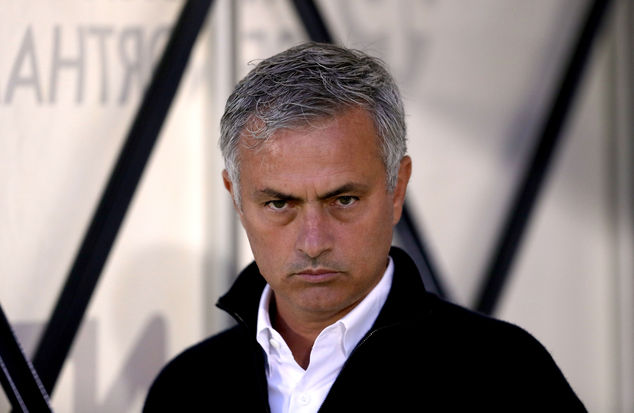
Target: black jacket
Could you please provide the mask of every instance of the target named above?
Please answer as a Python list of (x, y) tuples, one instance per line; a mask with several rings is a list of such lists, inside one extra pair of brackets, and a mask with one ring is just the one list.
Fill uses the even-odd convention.
[[(585, 410), (546, 349), (535, 339), (519, 327), (478, 314), (444, 301), (426, 292), (416, 266), (406, 253), (396, 247), (390, 250), (395, 266), (393, 283), (386, 302), (373, 326), (349, 356), (319, 412), (387, 412), (484, 411), (576, 412)], [(268, 412), (264, 354), (255, 338), (257, 312), (260, 296), (265, 283), (253, 262), (240, 275), (228, 293), (216, 304), (236, 318), (237, 325), (186, 350), (165, 367), (152, 385), (144, 408), (144, 412), (173, 411)]]

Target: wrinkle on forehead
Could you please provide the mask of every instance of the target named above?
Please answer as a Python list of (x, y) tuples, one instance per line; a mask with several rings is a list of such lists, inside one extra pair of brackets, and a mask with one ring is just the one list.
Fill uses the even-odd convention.
[[(269, 139), (259, 139), (244, 133), (240, 142), (241, 169), (248, 170), (257, 175), (271, 174), (270, 178), (280, 181), (290, 181), (300, 176), (307, 184), (311, 181), (316, 182), (319, 178), (328, 180), (336, 174), (352, 174), (361, 172), (360, 165), (380, 162), (385, 171), (374, 124), (366, 111), (362, 109), (352, 109), (332, 118), (326, 118), (294, 128), (278, 129)], [(353, 154), (357, 165), (351, 165), (349, 161)]]
[[(374, 137), (373, 141), (377, 150), (377, 154), (381, 157), (380, 143), (378, 134), (369, 113), (364, 108), (353, 108), (345, 111), (336, 116), (330, 117), (321, 117), (314, 119), (308, 119), (298, 120), (295, 124), (291, 124), (287, 127), (277, 129), (268, 136), (253, 131), (266, 129), (263, 125), (243, 131), (240, 140), (240, 148), (248, 150), (254, 150), (259, 151), (264, 147), (271, 146), (272, 154), (276, 155), (276, 150), (279, 149), (279, 143), (275, 144), (279, 139), (289, 135), (298, 136), (314, 135), (317, 132), (328, 129), (339, 132), (338, 127), (342, 122), (350, 123), (357, 129), (366, 129), (365, 132)], [(340, 142), (345, 144), (348, 140), (344, 136), (340, 136)], [(252, 122), (260, 125), (263, 121), (255, 118)], [(312, 136), (317, 140), (320, 136)]]

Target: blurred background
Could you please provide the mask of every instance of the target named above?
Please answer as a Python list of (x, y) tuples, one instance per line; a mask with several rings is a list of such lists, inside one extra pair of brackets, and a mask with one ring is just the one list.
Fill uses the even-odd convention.
[[(408, 207), (447, 298), (476, 310), (490, 262), (530, 160), (593, 1), (581, 0), (320, 0), (315, 1), (334, 42), (379, 56), (388, 64), (401, 87), (407, 111), (409, 150), (415, 166), (408, 193)], [(51, 396), (52, 409), (62, 412), (139, 412), (150, 383), (165, 362), (190, 345), (231, 323), (213, 304), (252, 257), (221, 181), (222, 161), (217, 145), (219, 119), (234, 84), (259, 60), (310, 38), (292, 2), (284, 0), (215, 0), (196, 42), (182, 81), (114, 243)], [(185, 2), (180, 0), (60, 0), (53, 2), (0, 0), (2, 9), (0, 75), (0, 303), (28, 358), (32, 358), (75, 260), (104, 188), (141, 104), (144, 92)], [(546, 346), (590, 412), (634, 412), (634, 243), (633, 238), (634, 104), (634, 3), (629, 0), (613, 0), (607, 9), (587, 60), (533, 208), (492, 314), (527, 329)], [(12, 409), (6, 391), (0, 391), (0, 412)]]

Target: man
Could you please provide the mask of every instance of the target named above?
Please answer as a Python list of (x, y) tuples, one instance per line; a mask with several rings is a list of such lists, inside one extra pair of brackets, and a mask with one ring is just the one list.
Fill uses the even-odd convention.
[(228, 100), (222, 120), (220, 145), (227, 165), (222, 178), (247, 234), (255, 260), (239, 276), (230, 290), (217, 304), (236, 319), (237, 325), (188, 349), (167, 365), (156, 379), (146, 400), (145, 411), (319, 412), (376, 411), (585, 411), (548, 352), (530, 335), (517, 327), (479, 315), (444, 301), (426, 292), (414, 263), (403, 250), (390, 248), (393, 228), (400, 218), (412, 164), (406, 153), (404, 110), (396, 85), (380, 61), (358, 51), (308, 42), (260, 62), (238, 85)]

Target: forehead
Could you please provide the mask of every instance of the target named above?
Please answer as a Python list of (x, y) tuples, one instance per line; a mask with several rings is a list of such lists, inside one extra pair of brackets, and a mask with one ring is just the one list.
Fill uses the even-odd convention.
[(376, 131), (373, 121), (366, 110), (355, 108), (346, 111), (335, 117), (311, 122), (306, 126), (277, 130), (267, 141), (260, 141), (244, 135), (239, 149), (241, 176), (250, 180), (257, 180), (266, 177), (291, 178), (299, 178), (310, 181), (313, 176), (315, 178), (345, 174), (353, 174), (376, 173), (375, 168), (384, 169)]

